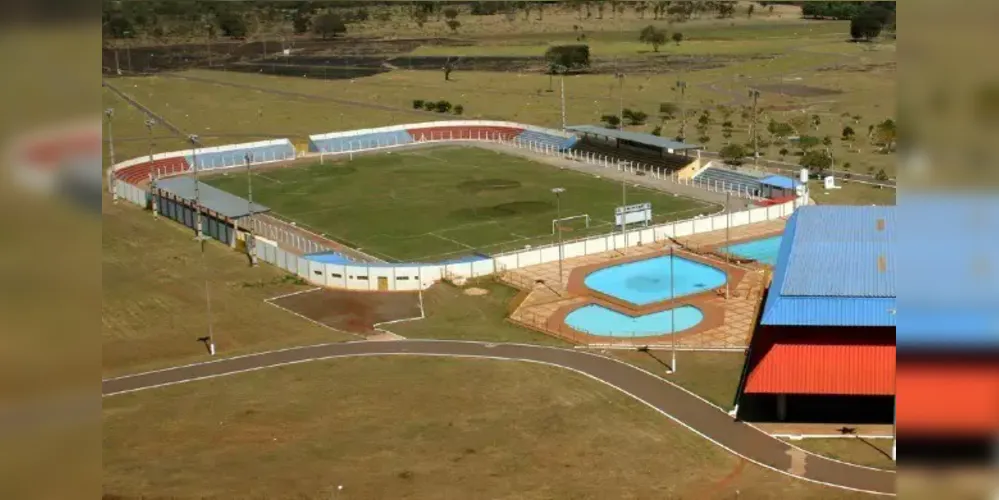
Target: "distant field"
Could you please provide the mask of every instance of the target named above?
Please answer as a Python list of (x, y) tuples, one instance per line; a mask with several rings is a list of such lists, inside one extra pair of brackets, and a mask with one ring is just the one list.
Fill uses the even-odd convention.
[[(381, 258), (394, 261), (441, 260), (477, 252), (490, 253), (553, 242), (552, 222), (556, 217), (556, 200), (551, 188), (565, 187), (561, 205), (561, 216), (588, 214), (592, 220), (588, 230), (582, 220), (564, 224), (565, 239), (612, 231), (613, 209), (622, 203), (622, 184), (504, 154), (470, 147), (449, 147), (379, 154), (300, 167), (262, 171), (254, 175), (254, 198), (284, 217)], [(627, 186), (627, 204), (651, 202), (656, 223), (687, 218), (717, 210), (713, 204), (638, 187)], [(246, 179), (244, 175), (214, 176), (205, 182), (238, 195), (246, 195)]]

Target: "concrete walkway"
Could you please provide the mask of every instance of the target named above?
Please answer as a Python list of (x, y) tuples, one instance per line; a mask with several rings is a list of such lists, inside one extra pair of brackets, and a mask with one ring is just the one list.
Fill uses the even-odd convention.
[(465, 357), (533, 362), (569, 369), (615, 388), (656, 410), (679, 424), (732, 453), (766, 468), (819, 484), (875, 494), (895, 495), (895, 476), (893, 472), (848, 464), (812, 454), (771, 437), (748, 424), (735, 421), (724, 411), (699, 397), (655, 375), (615, 359), (581, 351), (541, 346), (457, 341), (404, 340), (391, 342), (351, 342), (301, 347), (223, 359), (115, 378), (102, 381), (102, 393), (104, 397), (266, 368), (317, 360), (342, 357), (398, 355)]

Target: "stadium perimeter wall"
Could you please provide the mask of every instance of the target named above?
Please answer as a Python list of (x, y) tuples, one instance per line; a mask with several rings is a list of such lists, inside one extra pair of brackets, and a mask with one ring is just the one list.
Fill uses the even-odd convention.
[[(427, 288), (441, 279), (473, 278), (559, 260), (559, 245), (555, 244), (499, 254), (476, 261), (446, 264), (400, 263), (376, 263), (334, 264), (318, 262), (297, 254), (274, 241), (255, 235), (253, 250), (259, 258), (317, 285), (362, 291), (412, 291)], [(637, 171), (643, 169), (641, 165), (615, 163), (609, 158), (560, 150), (558, 141), (568, 139), (568, 134), (561, 131), (508, 122), (485, 121), (423, 123), (310, 136), (310, 144), (334, 137), (366, 136), (377, 133), (417, 129), (447, 128), (448, 133), (410, 143), (474, 141), (507, 143), (543, 154), (564, 155), (568, 158), (605, 167)], [(799, 201), (792, 200), (781, 204), (657, 225), (621, 233), (608, 234), (563, 242), (562, 258), (572, 258), (641, 245), (646, 245), (701, 233), (789, 217)], [(119, 180), (111, 184), (114, 194), (148, 209), (150, 198), (149, 192), (137, 185), (121, 180), (130, 169), (149, 169), (151, 173), (159, 161), (183, 157), (189, 164), (195, 155), (214, 158), (210, 163), (197, 162), (203, 170), (244, 167), (246, 152), (268, 151), (270, 155), (254, 156), (251, 165), (291, 160), (306, 153), (295, 151), (289, 139), (276, 140), (154, 154), (152, 164), (148, 156), (128, 160), (114, 165), (109, 173)], [(506, 127), (550, 135), (553, 143), (521, 142), (474, 133), (453, 135), (456, 127), (492, 129)], [(376, 141), (363, 148), (323, 152), (311, 154), (342, 154), (363, 150), (392, 148), (403, 144)], [(224, 243), (230, 244), (237, 236), (234, 231), (220, 229), (219, 234), (226, 236)], [(171, 176), (186, 173), (192, 170), (188, 163), (186, 171), (170, 171)], [(217, 221), (227, 225), (232, 229), (232, 221)]]

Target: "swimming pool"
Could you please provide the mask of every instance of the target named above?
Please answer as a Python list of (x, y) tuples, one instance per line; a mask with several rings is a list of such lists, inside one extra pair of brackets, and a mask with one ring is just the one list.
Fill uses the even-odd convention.
[(698, 308), (691, 306), (683, 306), (670, 310), (653, 313), (637, 317), (632, 317), (599, 305), (591, 304), (577, 309), (569, 313), (564, 320), (567, 325), (577, 330), (593, 335), (615, 337), (642, 337), (664, 335), (670, 334), (671, 323), (675, 324), (676, 332), (686, 330), (700, 323), (703, 319), (703, 314)]
[(776, 262), (782, 240), (782, 236), (775, 236), (767, 238), (755, 240), (726, 247), (727, 251), (736, 256), (755, 260), (769, 265), (774, 266)]
[[(603, 268), (588, 275), (584, 281), (585, 285), (595, 291), (638, 305), (645, 305), (687, 295), (698, 293), (724, 285), (727, 278), (724, 272), (708, 265), (688, 260), (678, 256), (673, 257), (673, 275), (671, 279), (670, 255), (666, 255), (649, 259)], [(674, 291), (671, 296), (671, 280)]]

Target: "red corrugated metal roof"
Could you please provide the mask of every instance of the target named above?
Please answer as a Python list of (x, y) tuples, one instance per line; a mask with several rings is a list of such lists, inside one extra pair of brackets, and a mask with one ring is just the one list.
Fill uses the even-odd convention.
[(834, 395), (894, 395), (895, 345), (884, 337), (839, 329), (816, 329), (805, 332), (778, 332), (763, 328), (754, 336), (750, 362), (750, 370), (744, 389), (746, 393)]
[(903, 432), (915, 432), (943, 433), (950, 435), (995, 435), (999, 430), (999, 367), (984, 363), (965, 365), (949, 363), (941, 365), (929, 364), (910, 365), (904, 362), (899, 368), (897, 385), (900, 396), (897, 400), (897, 428)]

